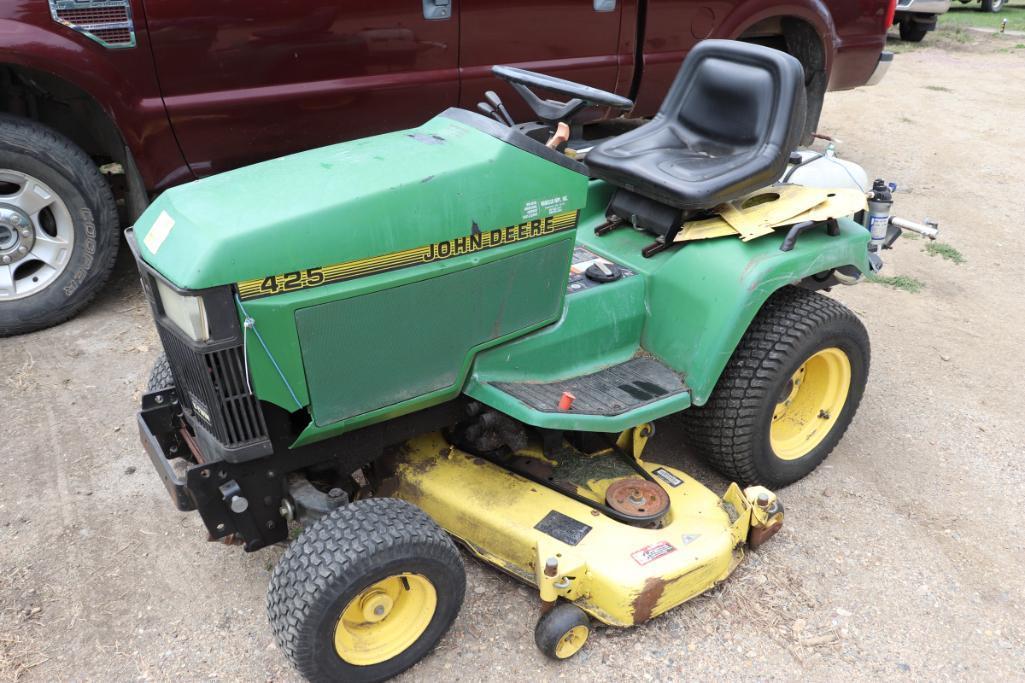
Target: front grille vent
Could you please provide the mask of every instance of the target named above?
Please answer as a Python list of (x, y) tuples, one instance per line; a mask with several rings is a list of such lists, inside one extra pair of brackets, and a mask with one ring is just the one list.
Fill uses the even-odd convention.
[(184, 406), (200, 419), (217, 440), (228, 447), (235, 448), (266, 439), (268, 434), (262, 411), (257, 400), (249, 390), (246, 379), (242, 345), (204, 352), (196, 352), (172, 332), (158, 325), (159, 334), (176, 382), (179, 398)]
[(135, 47), (136, 41), (130, 4), (130, 0), (48, 0), (52, 18), (59, 23), (81, 33), (107, 48), (126, 48)]

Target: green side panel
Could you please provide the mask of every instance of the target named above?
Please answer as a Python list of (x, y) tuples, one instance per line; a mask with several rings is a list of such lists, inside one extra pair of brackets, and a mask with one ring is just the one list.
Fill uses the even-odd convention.
[(730, 237), (694, 242), (645, 259), (639, 251), (652, 241), (650, 235), (626, 229), (618, 229), (599, 238), (592, 233), (595, 221), (586, 209), (578, 233), (578, 240), (593, 251), (632, 268), (646, 279), (648, 316), (640, 340), (641, 347), (684, 376), (695, 405), (704, 405), (742, 336), (768, 297), (781, 287), (799, 282), (805, 277), (848, 264), (868, 273), (867, 253), (868, 231), (851, 219), (840, 219), (840, 234), (832, 238), (820, 230), (803, 234), (792, 252), (779, 251), (785, 230), (746, 243)]
[[(558, 322), (478, 355), (465, 393), (526, 423), (549, 428), (615, 431), (706, 402), (740, 339), (767, 298), (778, 289), (834, 267), (851, 265), (867, 273), (867, 231), (853, 220), (840, 220), (841, 234), (833, 238), (820, 231), (803, 234), (792, 252), (779, 251), (785, 230), (747, 243), (729, 237), (688, 244), (645, 259), (640, 250), (653, 240), (648, 234), (622, 228), (597, 238), (592, 229), (601, 223), (610, 192), (606, 183), (592, 181), (588, 205), (581, 210), (578, 243), (635, 271), (637, 276), (568, 296), (563, 314)], [(505, 381), (546, 382), (587, 374), (624, 361), (640, 351), (649, 353), (683, 375), (692, 393), (649, 405), (638, 411), (612, 417), (537, 412), (490, 384)]]
[[(439, 115), (418, 128), (347, 142), (283, 157), (185, 184), (162, 193), (134, 225), (142, 257), (169, 280), (183, 288), (198, 289), (374, 257), (470, 235), (473, 229), (492, 230), (580, 208), (585, 204), (588, 184), (585, 176), (526, 152), (457, 121)], [(163, 239), (146, 239), (156, 224)]]
[(554, 320), (560, 311), (573, 241), (565, 239), (548, 246), (468, 269), (385, 290), (300, 309), (295, 315), (316, 426), (323, 426), (446, 389), (454, 396), (461, 388), (475, 348)]
[(610, 366), (626, 361), (636, 354), (646, 319), (644, 278), (630, 277), (619, 281), (568, 295), (563, 313), (556, 324), (480, 354), (475, 361), (472, 381), (466, 392), (476, 398), (473, 386), (483, 382), (550, 382), (591, 373), (597, 368)]

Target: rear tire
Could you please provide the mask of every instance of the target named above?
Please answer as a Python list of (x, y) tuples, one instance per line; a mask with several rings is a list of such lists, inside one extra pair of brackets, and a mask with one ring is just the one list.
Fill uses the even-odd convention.
[(869, 370), (870, 346), (867, 332), (855, 314), (834, 299), (796, 287), (785, 287), (771, 296), (743, 336), (706, 405), (685, 410), (681, 415), (687, 441), (699, 454), (723, 474), (742, 483), (781, 488), (811, 473), (837, 445), (853, 418), (863, 394)]
[(335, 509), (309, 526), (289, 547), (272, 574), (267, 600), (269, 620), (278, 644), (296, 669), (310, 681), (382, 681), (404, 671), (433, 649), (457, 616), (465, 593), (465, 574), (459, 553), (452, 541), (424, 512), (403, 500), (375, 497)]
[(901, 40), (909, 42), (921, 42), (928, 32), (928, 29), (922, 26), (918, 23), (910, 19), (903, 19), (899, 25), (899, 33)]
[[(0, 113), (0, 207), (6, 215), (7, 227), (0, 226), (0, 315), (0, 337), (31, 332), (63, 322), (81, 311), (97, 294), (110, 275), (119, 249), (118, 214), (111, 188), (91, 158), (64, 136), (37, 122)], [(17, 236), (8, 231), (17, 226)]]
[(1005, 4), (1005, 0), (982, 0), (981, 5), (981, 10), (984, 12), (995, 13), (1000, 11)]

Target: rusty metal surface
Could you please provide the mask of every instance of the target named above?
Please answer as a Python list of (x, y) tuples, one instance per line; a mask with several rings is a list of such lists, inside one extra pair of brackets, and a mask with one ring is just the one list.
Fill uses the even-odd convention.
[(632, 603), (634, 624), (642, 624), (650, 619), (659, 600), (662, 596), (667, 583), (666, 580), (660, 577), (651, 577), (646, 580), (643, 588), (637, 595)]
[(652, 515), (664, 514), (668, 510), (669, 504), (669, 495), (657, 484), (638, 477), (632, 477), (618, 480), (611, 484), (606, 493), (606, 502), (611, 508), (629, 516), (650, 519)]

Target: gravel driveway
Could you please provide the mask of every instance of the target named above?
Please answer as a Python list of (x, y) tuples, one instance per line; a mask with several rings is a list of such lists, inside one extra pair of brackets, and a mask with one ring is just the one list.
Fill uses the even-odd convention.
[[(936, 34), (927, 46), (901, 54), (880, 86), (828, 95), (821, 129), (841, 139), (841, 154), (898, 183), (897, 214), (941, 221), (942, 237), (967, 259), (962, 265), (924, 251), (925, 241), (902, 240), (887, 256), (887, 274), (913, 277), (925, 284), (918, 294), (874, 283), (833, 292), (863, 317), (874, 341), (871, 375), (863, 405), (846, 438), (822, 468), (781, 493), (788, 515), (783, 531), (713, 592), (633, 630), (600, 630), (580, 656), (563, 664), (548, 663), (532, 644), (537, 603), (528, 589), (466, 557), (469, 586), (461, 616), (436, 652), (407, 673), (405, 680), (628, 680), (705, 679), (828, 680), (889, 678), (994, 680), (1025, 677), (1025, 533), (1020, 501), (1023, 493), (1025, 298), (1022, 294), (1025, 164), (1025, 54), (1007, 39), (992, 48), (955, 44), (946, 50)], [(54, 329), (0, 342), (0, 598), (0, 680), (296, 680), (272, 639), (263, 608), (266, 583), (280, 548), (254, 554), (206, 541), (198, 516), (177, 514), (138, 444), (133, 412), (159, 345), (130, 263), (123, 258), (113, 285), (82, 317)], [(687, 469), (715, 490), (726, 485), (681, 446), (681, 430), (670, 420), (662, 422), (647, 457)]]

